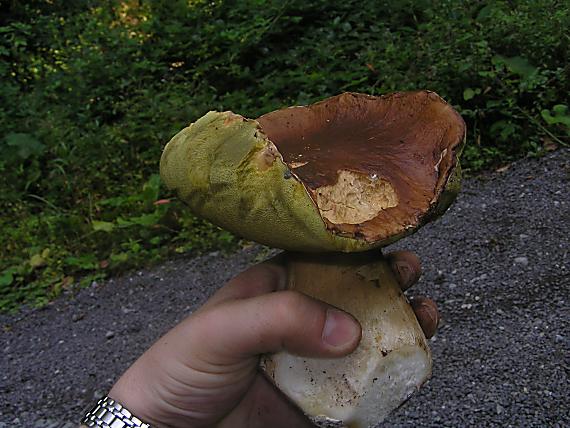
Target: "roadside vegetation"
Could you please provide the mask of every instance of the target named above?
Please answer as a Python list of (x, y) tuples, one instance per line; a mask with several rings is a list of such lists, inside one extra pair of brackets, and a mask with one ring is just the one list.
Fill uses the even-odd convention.
[(438, 92), (461, 112), (468, 124), (468, 144), (463, 156), (465, 169), (472, 172), (504, 165), (516, 158), (540, 155), (570, 142), (570, 72), (569, 49), (570, 7), (565, 0), (474, 1), (282, 0), (205, 1), (13, 0), (0, 4), (0, 304), (0, 311), (13, 310), (22, 304), (41, 305), (60, 294), (118, 272), (143, 266), (180, 254), (233, 249), (239, 245), (238, 238), (191, 215), (162, 188), (157, 172), (162, 147), (176, 132), (209, 110), (232, 110), (251, 117), (287, 105), (308, 103), (345, 91), (381, 94), (397, 90), (425, 88)]

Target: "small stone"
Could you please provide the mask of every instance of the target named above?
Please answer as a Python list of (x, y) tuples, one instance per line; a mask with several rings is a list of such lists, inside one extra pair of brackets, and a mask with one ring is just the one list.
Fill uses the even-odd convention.
[(514, 260), (515, 263), (524, 266), (528, 266), (529, 262), (528, 258), (523, 256), (524, 257), (516, 257)]
[(489, 277), (488, 276), (486, 273), (472, 279), (471, 282), (472, 283), (483, 280), (485, 280)]
[(444, 272), (440, 270), (439, 269), (436, 277), (434, 281), (436, 284), (440, 284), (444, 283), (446, 278)]
[(106, 339), (112, 339), (115, 335), (116, 334), (112, 331), (107, 331), (107, 333), (105, 335)]
[(497, 404), (496, 406), (496, 410), (497, 414), (501, 414), (502, 413), (504, 409), (501, 405)]
[(77, 313), (79, 314), (74, 314), (72, 317), (72, 322), (76, 322), (82, 320), (85, 316), (85, 314), (83, 313)]

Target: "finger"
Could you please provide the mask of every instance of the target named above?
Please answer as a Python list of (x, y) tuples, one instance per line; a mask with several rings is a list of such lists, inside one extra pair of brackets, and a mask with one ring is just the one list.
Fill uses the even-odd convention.
[(219, 428), (233, 428), (237, 427), (260, 428), (272, 427), (273, 428), (314, 428), (314, 425), (308, 420), (300, 409), (289, 401), (286, 396), (273, 386), (263, 375), (259, 373), (254, 382), (241, 402), (217, 426)]
[(397, 251), (387, 254), (386, 256), (393, 272), (402, 290), (406, 290), (416, 283), (419, 279), (421, 275), (421, 261), (415, 253), (408, 251)]
[(415, 313), (421, 328), (425, 335), (429, 340), (435, 333), (440, 319), (436, 303), (431, 299), (424, 297), (417, 297), (410, 300), (410, 304)]
[(229, 300), (244, 299), (276, 291), (285, 289), (287, 282), (287, 273), (285, 267), (280, 263), (279, 259), (274, 258), (249, 268), (232, 279), (223, 287), (216, 292), (206, 303), (203, 307), (209, 307), (220, 304)]
[(195, 345), (193, 351), (218, 360), (218, 364), (231, 364), (259, 354), (278, 352), (284, 350), (297, 355), (316, 357), (338, 357), (346, 355), (355, 349), (361, 338), (361, 328), (357, 321), (347, 313), (295, 291), (280, 291), (248, 299), (231, 301), (216, 306), (205, 312), (198, 314), (188, 332), (190, 340), (186, 339), (185, 343), (199, 344), (199, 350)]

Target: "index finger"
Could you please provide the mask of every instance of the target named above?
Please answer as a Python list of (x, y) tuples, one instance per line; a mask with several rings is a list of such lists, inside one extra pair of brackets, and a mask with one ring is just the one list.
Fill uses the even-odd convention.
[(242, 272), (230, 280), (211, 297), (202, 307), (210, 307), (232, 300), (245, 299), (285, 289), (287, 285), (287, 273), (286, 269), (282, 263), (282, 257), (279, 255), (261, 263), (253, 266)]

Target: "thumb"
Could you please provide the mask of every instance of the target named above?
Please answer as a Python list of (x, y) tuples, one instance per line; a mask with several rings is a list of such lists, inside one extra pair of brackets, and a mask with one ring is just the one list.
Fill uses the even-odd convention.
[(192, 333), (199, 336), (200, 352), (212, 362), (226, 364), (264, 353), (272, 353), (284, 350), (296, 355), (327, 358), (340, 357), (348, 354), (355, 349), (361, 339), (361, 326), (351, 315), (327, 304), (295, 291), (280, 291), (247, 299), (227, 302), (199, 315), (201, 320), (195, 319)]

